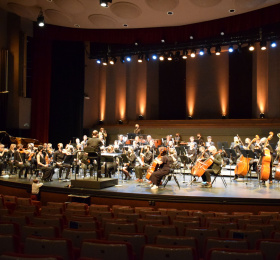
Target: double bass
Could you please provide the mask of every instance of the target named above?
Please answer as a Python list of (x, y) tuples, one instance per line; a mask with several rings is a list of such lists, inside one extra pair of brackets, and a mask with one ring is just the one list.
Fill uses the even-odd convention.
[(266, 147), (267, 145), (269, 140), (271, 140), (274, 134), (273, 132), (270, 132), (263, 147), (263, 153), (261, 165), (260, 176), (260, 180), (265, 181), (269, 180), (270, 170), (271, 157), (270, 150)]
[[(252, 158), (248, 157), (244, 157), (243, 153), (238, 160), (236, 167), (234, 170), (234, 173), (237, 175), (246, 176), (248, 172), (249, 168), (249, 163)], [(255, 142), (258, 137), (257, 135), (248, 145), (248, 146), (246, 147), (242, 146), (247, 150), (248, 150), (252, 143)], [(242, 144), (242, 142), (239, 136), (237, 135), (241, 142)]]

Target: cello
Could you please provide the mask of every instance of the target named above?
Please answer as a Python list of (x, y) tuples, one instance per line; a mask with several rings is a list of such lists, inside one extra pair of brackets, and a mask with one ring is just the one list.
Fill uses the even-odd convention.
[(195, 175), (199, 177), (202, 175), (204, 174), (202, 173), (201, 175), (200, 171), (202, 170), (204, 161), (202, 161), (203, 158), (205, 153), (209, 150), (207, 149), (205, 149), (201, 155), (197, 160), (196, 164), (192, 167), (191, 171), (192, 175)]
[[(244, 157), (243, 153), (238, 160), (236, 167), (234, 170), (234, 173), (237, 175), (246, 176), (248, 172), (249, 168), (249, 163), (252, 158), (250, 158)], [(247, 150), (249, 150), (249, 148), (253, 142), (255, 142), (258, 136), (256, 136), (248, 145), (247, 147), (242, 146)], [(241, 140), (239, 136), (237, 135), (242, 145), (243, 145)]]
[(150, 167), (149, 167), (147, 171), (146, 178), (147, 179), (149, 180), (152, 174), (156, 169), (158, 167), (158, 163), (157, 160), (161, 159), (161, 155), (159, 155), (152, 163)]
[(270, 167), (271, 157), (270, 150), (267, 148), (266, 147), (268, 143), (269, 140), (271, 140), (274, 134), (273, 132), (270, 132), (268, 138), (267, 138), (265, 143), (263, 147), (263, 153), (261, 165), (260, 176), (260, 180), (265, 181), (267, 181), (269, 179), (270, 171)]

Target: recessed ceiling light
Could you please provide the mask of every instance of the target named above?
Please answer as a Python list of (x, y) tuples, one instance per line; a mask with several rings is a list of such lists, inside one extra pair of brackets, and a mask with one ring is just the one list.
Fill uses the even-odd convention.
[(127, 24), (123, 24), (124, 27), (128, 27), (128, 25)]
[(46, 0), (49, 2), (53, 2), (53, 0)]
[(74, 27), (80, 28), (80, 25), (78, 24), (74, 24)]
[(172, 15), (175, 14), (171, 11), (168, 11), (167, 13), (168, 15)]
[(237, 10), (233, 9), (229, 9), (229, 11), (228, 9), (229, 13), (233, 13)]

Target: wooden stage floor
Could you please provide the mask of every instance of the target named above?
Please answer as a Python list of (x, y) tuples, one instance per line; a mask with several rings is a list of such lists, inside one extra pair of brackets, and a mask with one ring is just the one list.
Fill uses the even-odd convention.
[[(65, 194), (84, 195), (92, 197), (113, 198), (128, 200), (137, 200), (165, 202), (186, 203), (207, 203), (245, 205), (255, 205), (280, 206), (280, 186), (278, 181), (273, 181), (273, 185), (267, 182), (263, 186), (255, 177), (249, 178), (240, 178), (236, 181), (233, 181), (233, 171), (230, 177), (228, 169), (223, 169), (222, 173), (228, 186), (225, 187), (220, 177), (217, 178), (212, 188), (201, 188), (201, 178), (196, 182), (190, 184), (191, 176), (177, 173), (176, 176), (180, 185), (180, 190), (173, 178), (167, 183), (166, 187), (160, 186), (158, 190), (151, 190), (147, 181), (141, 184), (134, 179), (127, 181), (122, 181), (121, 174), (116, 173), (112, 178), (118, 178), (118, 185), (101, 189), (97, 189), (68, 187), (72, 181), (65, 182), (57, 179), (57, 171), (53, 178), (53, 182), (45, 182), (41, 189), (42, 192), (47, 192)], [(1, 176), (0, 181), (0, 185), (5, 186), (26, 189), (30, 188), (33, 179), (20, 179), (15, 175), (10, 176)], [(77, 175), (77, 179), (82, 178)]]

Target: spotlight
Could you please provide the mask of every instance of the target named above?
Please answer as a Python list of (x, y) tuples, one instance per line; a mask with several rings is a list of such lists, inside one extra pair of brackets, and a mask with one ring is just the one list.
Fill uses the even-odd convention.
[(108, 58), (106, 57), (107, 58), (103, 58), (103, 62), (101, 63), (105, 66), (108, 65)]
[(131, 60), (131, 56), (127, 56), (126, 59), (127, 62), (130, 62)]
[(226, 119), (226, 115), (222, 115), (221, 119), (222, 117), (222, 119)]
[(97, 64), (101, 64), (101, 59), (98, 59), (96, 60)]
[(207, 47), (207, 54), (210, 55), (211, 55), (211, 47)]
[(121, 118), (118, 122), (119, 124), (123, 124), (123, 120), (122, 122)]
[(113, 0), (100, 0), (100, 6), (104, 7), (108, 7), (108, 4), (113, 2), (111, 1)]
[(260, 113), (260, 118), (263, 119), (265, 118), (265, 114), (264, 113)]
[(189, 50), (184, 50), (183, 53), (182, 57), (183, 59), (187, 59), (188, 51)]
[(145, 60), (148, 62), (150, 59), (149, 54), (146, 54), (145, 56)]
[(188, 38), (191, 40), (195, 39), (194, 38), (192, 35)]
[(164, 54), (162, 54), (159, 56), (159, 60), (162, 61), (164, 60)]
[(103, 120), (99, 120), (99, 123), (100, 125), (105, 123), (104, 122)]
[(196, 55), (196, 50), (194, 48), (191, 52), (191, 56), (193, 59)]
[(228, 50), (231, 54), (234, 50), (234, 49), (232, 45), (230, 45)]
[(188, 117), (189, 120), (192, 120), (193, 118), (190, 114)]
[(277, 46), (276, 42), (274, 41), (271, 42), (271, 47), (274, 48)]
[(139, 115), (138, 118), (139, 120), (143, 120), (144, 118), (144, 116), (143, 115)]
[(261, 41), (260, 44), (261, 50), (266, 50), (267, 49), (266, 45), (266, 41)]
[(114, 57), (112, 57), (109, 62), (112, 66), (113, 65), (116, 63), (117, 59)]
[(219, 33), (221, 34), (219, 35), (224, 36), (225, 33), (223, 31)]
[(163, 39), (161, 39), (161, 43), (165, 43), (165, 40)]
[(254, 49), (255, 49), (253, 44), (249, 44), (249, 51), (254, 51)]
[(42, 9), (41, 9), (37, 18), (37, 23), (39, 27), (44, 27), (45, 24), (44, 19), (43, 13)]
[(158, 58), (156, 54), (153, 54), (152, 57), (153, 60), (156, 60)]
[(220, 46), (216, 46), (215, 50), (215, 54), (218, 55), (222, 54), (221, 53), (221, 47)]
[(204, 48), (200, 49), (199, 54), (201, 56), (205, 55), (204, 54), (204, 49), (202, 49)]
[(143, 54), (139, 54), (138, 57), (138, 62), (141, 63), (143, 62)]
[(167, 59), (168, 61), (172, 61), (173, 57), (173, 53), (171, 52), (169, 52)]

